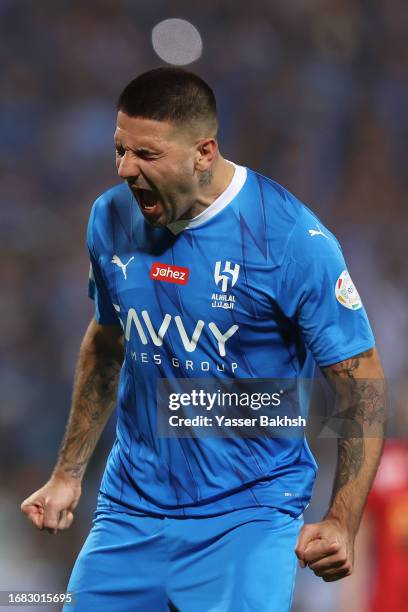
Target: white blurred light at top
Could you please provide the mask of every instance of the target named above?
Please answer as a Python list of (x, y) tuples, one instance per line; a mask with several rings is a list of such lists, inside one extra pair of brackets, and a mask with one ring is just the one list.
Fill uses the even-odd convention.
[(202, 39), (200, 33), (194, 25), (184, 19), (172, 18), (160, 22), (152, 29), (152, 44), (155, 51), (159, 57), (167, 63), (181, 66), (189, 64), (199, 59), (202, 53)]

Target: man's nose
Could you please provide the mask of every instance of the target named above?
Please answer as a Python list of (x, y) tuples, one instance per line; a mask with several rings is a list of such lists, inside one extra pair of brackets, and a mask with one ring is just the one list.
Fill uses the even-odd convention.
[(117, 165), (117, 169), (119, 177), (127, 181), (130, 178), (136, 178), (139, 176), (140, 172), (138, 165), (135, 159), (132, 159), (130, 155), (128, 150), (121, 157)]

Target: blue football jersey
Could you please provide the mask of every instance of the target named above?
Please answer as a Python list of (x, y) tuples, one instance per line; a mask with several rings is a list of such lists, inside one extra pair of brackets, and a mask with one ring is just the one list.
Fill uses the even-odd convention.
[[(361, 301), (348, 273), (338, 241), (310, 210), (277, 183), (243, 166), (236, 166), (232, 182), (210, 207), (192, 220), (176, 222), (167, 227), (155, 228), (146, 222), (129, 188), (123, 183), (105, 192), (93, 205), (87, 235), (91, 264), (89, 292), (95, 303), (96, 320), (102, 324), (122, 326), (125, 339), (125, 357), (120, 377), (117, 402), (117, 436), (109, 457), (100, 492), (133, 510), (173, 516), (203, 516), (256, 505), (272, 506), (298, 516), (309, 502), (317, 467), (304, 436), (284, 438), (161, 437), (157, 435), (157, 386), (159, 379), (183, 378), (276, 379), (312, 379), (315, 365), (326, 366), (348, 358), (374, 346), (373, 336)], [(298, 399), (307, 406), (308, 396)]]

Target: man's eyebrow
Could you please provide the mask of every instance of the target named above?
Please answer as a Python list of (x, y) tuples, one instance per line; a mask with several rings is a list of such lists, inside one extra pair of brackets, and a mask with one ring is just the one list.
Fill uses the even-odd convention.
[(136, 148), (132, 150), (136, 151), (139, 154), (148, 154), (154, 153), (158, 152), (154, 150), (147, 147), (136, 147)]
[(135, 147), (129, 146), (127, 147), (122, 144), (119, 140), (119, 139), (114, 138), (114, 143), (116, 147), (120, 147), (126, 149), (128, 149), (138, 154), (155, 154), (159, 152), (153, 148), (145, 147), (147, 146)]

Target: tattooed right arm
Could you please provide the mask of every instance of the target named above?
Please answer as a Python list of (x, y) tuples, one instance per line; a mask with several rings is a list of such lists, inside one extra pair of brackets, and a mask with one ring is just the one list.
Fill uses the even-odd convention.
[(71, 410), (65, 434), (61, 446), (57, 463), (52, 476), (70, 478), (81, 481), (88, 463), (115, 404), (119, 374), (123, 358), (123, 337), (120, 329), (113, 326), (100, 325), (93, 319), (88, 327), (81, 345), (75, 376)]
[(72, 406), (66, 430), (60, 450), (58, 460), (50, 479), (40, 488), (22, 502), (21, 510), (38, 529), (44, 529), (54, 534), (71, 526), (81, 494), (81, 481), (87, 465), (107, 421), (114, 407), (120, 368), (123, 360), (123, 337), (120, 329), (114, 326), (99, 325), (93, 318), (88, 328), (81, 345), (74, 383)]

